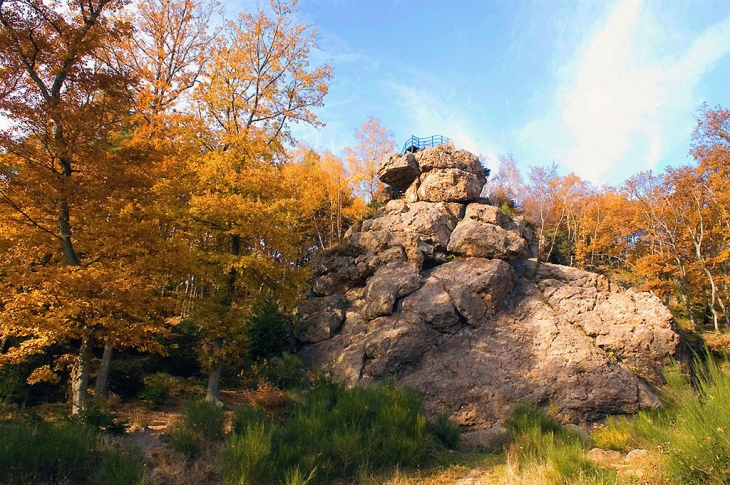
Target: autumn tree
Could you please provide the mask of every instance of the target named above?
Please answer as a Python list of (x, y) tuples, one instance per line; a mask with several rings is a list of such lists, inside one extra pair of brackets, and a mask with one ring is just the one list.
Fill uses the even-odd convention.
[(377, 168), (382, 159), (396, 150), (394, 136), (382, 123), (380, 119), (370, 116), (355, 133), (357, 145), (353, 147), (347, 147), (345, 151), (345, 159), (358, 194), (364, 197), (366, 201), (370, 202), (383, 187), (377, 176)]
[(289, 176), (285, 146), (292, 141), (289, 127), (293, 121), (319, 125), (312, 109), (322, 103), (331, 75), (329, 66), (310, 67), (310, 53), (316, 46), (316, 31), (307, 25), (294, 22), (293, 15), (296, 3), (272, 1), (268, 11), (261, 10), (253, 14), (239, 14), (212, 43), (201, 79), (194, 95), (202, 129), (196, 134), (200, 149), (186, 159), (184, 175), (189, 191), (186, 207), (191, 240), (199, 264), (194, 273), (205, 294), (193, 312), (209, 342), (207, 365), (210, 371), (206, 399), (217, 401), (220, 374), (229, 349), (234, 349), (246, 315), (261, 296), (275, 295), (275, 303), (282, 305), (290, 303), (304, 280), (298, 262), (303, 225), (308, 218), (299, 201), (296, 181)]
[(297, 191), (303, 213), (308, 213), (311, 221), (307, 235), (310, 243), (304, 243), (311, 248), (325, 249), (341, 243), (345, 233), (352, 223), (364, 216), (367, 210), (364, 199), (355, 196), (351, 181), (342, 159), (329, 152), (320, 154), (307, 147), (303, 147), (290, 154), (291, 161), (286, 166), (290, 179), (298, 181), (299, 186)]
[[(78, 355), (64, 360), (72, 365), (72, 412), (83, 408), (87, 393), (91, 347), (113, 335), (118, 344), (150, 350), (158, 345), (153, 337), (166, 331), (161, 319), (167, 305), (159, 292), (164, 284), (164, 246), (151, 240), (159, 231), (153, 220), (146, 219), (141, 203), (153, 182), (145, 149), (128, 144), (131, 78), (103, 60), (102, 50), (130, 35), (129, 26), (115, 17), (124, 3), (116, 0), (74, 1), (51, 3), (32, 0), (0, 1), (0, 85), (5, 86), (0, 98), (0, 111), (14, 121), (0, 133), (0, 144), (5, 148), (0, 160), (0, 216), (5, 229), (4, 242), (10, 249), (2, 260), (0, 320), (3, 337), (12, 343), (2, 358), (2, 362), (18, 362), (31, 354), (41, 352), (51, 343), (72, 340), (78, 342)], [(57, 378), (49, 367), (33, 373), (31, 381)]]
[(517, 208), (521, 206), (525, 193), (526, 187), (521, 173), (512, 154), (499, 155), (499, 165), (498, 170), (488, 178), (484, 191), (494, 205), (500, 207), (504, 211), (514, 214)]
[(291, 139), (289, 127), (292, 122), (321, 125), (311, 109), (321, 105), (328, 88), (331, 72), (329, 64), (310, 69), (310, 52), (317, 47), (315, 29), (306, 24), (293, 22), (293, 15), (297, 1), (293, 0), (288, 2), (271, 0), (270, 12), (260, 10), (254, 14), (239, 13), (235, 21), (229, 21), (221, 35), (217, 38), (209, 54), (205, 81), (200, 83), (197, 94), (203, 116), (209, 130), (209, 138), (203, 140), (207, 148), (224, 150), (257, 142), (264, 143), (267, 149), (276, 150)]

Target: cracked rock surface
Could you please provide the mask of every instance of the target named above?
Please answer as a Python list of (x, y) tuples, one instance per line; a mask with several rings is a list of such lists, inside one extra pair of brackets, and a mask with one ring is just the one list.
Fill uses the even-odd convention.
[(514, 221), (479, 196), (485, 177), (476, 157), (447, 145), (386, 159), (379, 173), (381, 180), (394, 183), (406, 196), (389, 202), (379, 214), (350, 231), (345, 245), (323, 252), (313, 264), (312, 296), (297, 309), (297, 336), (301, 345), (300, 355), (310, 368), (331, 370), (336, 376), (357, 386), (389, 375), (423, 393), (427, 410), (448, 414), (453, 422), (474, 433), (498, 427), (515, 403), (523, 401), (548, 408), (566, 422), (580, 423), (599, 419), (608, 414), (625, 414), (660, 405), (654, 385), (661, 382), (661, 369), (676, 353), (679, 341), (669, 310), (653, 295), (612, 287), (605, 277), (575, 268), (539, 263), (533, 258), (536, 246), (531, 227), (518, 217)]

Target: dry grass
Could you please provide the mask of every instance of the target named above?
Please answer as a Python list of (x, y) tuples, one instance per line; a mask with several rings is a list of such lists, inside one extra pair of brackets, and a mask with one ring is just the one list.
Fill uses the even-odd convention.
[(153, 456), (154, 466), (149, 476), (151, 483), (155, 485), (210, 485), (223, 483), (217, 465), (220, 453), (220, 444), (214, 443), (207, 443), (195, 460), (189, 459), (184, 455), (176, 452), (166, 445), (161, 446), (154, 451)]

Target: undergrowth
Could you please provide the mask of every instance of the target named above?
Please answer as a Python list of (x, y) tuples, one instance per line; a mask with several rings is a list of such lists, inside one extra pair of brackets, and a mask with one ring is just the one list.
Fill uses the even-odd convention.
[(101, 484), (108, 485), (140, 485), (144, 483), (144, 467), (141, 456), (130, 452), (123, 448), (106, 449), (101, 443), (99, 430), (76, 420), (52, 424), (36, 418), (31, 415), (30, 418), (16, 418), (0, 422), (0, 482), (7, 485), (60, 484), (71, 483), (89, 485)]
[[(370, 470), (396, 466), (412, 467), (424, 464), (436, 449), (436, 441), (429, 432), (420, 397), (413, 391), (396, 387), (393, 383), (347, 389), (341, 384), (327, 380), (319, 380), (306, 395), (306, 400), (278, 419), (267, 418), (266, 413), (249, 407), (243, 407), (236, 410), (233, 423), (234, 433), (226, 442), (222, 454), (222, 471), (228, 483), (265, 484), (273, 483), (302, 484), (315, 480), (319, 483), (365, 474)], [(453, 445), (456, 441), (454, 428), (447, 430), (448, 423), (442, 420), (437, 426)]]
[(686, 485), (703, 484), (730, 484), (730, 413), (728, 409), (730, 401), (730, 376), (712, 357), (703, 361), (695, 361), (695, 380), (682, 374), (676, 364), (665, 372), (667, 383), (665, 387), (666, 401), (663, 409), (638, 413), (633, 425), (638, 433), (661, 452), (663, 459), (663, 471), (670, 482)]
[(587, 458), (585, 452), (589, 443), (579, 434), (565, 429), (543, 410), (536, 409), (527, 404), (519, 404), (514, 409), (511, 416), (504, 423), (513, 436), (513, 442), (507, 449), (507, 458), (508, 468), (524, 482), (530, 483), (530, 475), (538, 469), (543, 483), (570, 484), (616, 484), (616, 471), (603, 469)]

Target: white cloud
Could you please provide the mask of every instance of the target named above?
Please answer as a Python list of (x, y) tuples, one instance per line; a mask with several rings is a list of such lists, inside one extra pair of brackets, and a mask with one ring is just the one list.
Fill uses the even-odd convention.
[(411, 134), (421, 137), (436, 135), (441, 135), (452, 139), (456, 147), (477, 154), (482, 158), (497, 159), (496, 154), (499, 150), (492, 141), (486, 138), (474, 120), (467, 114), (459, 110), (459, 106), (437, 97), (435, 93), (426, 90), (403, 85), (396, 83), (392, 83), (389, 88), (395, 93), (405, 115), (404, 117)]
[(653, 168), (681, 142), (686, 142), (694, 122), (694, 114), (701, 100), (695, 98), (695, 87), (720, 59), (730, 53), (730, 18), (724, 19), (697, 35), (685, 49), (667, 55), (659, 52), (672, 39), (673, 33), (659, 25), (650, 7), (660, 7), (640, 0), (621, 0), (610, 10), (608, 15), (589, 36), (572, 63), (562, 67), (562, 82), (555, 95), (553, 110), (546, 117), (527, 126), (522, 135), (537, 135), (549, 155), (582, 177), (598, 182), (619, 165), (630, 163), (634, 171)]

